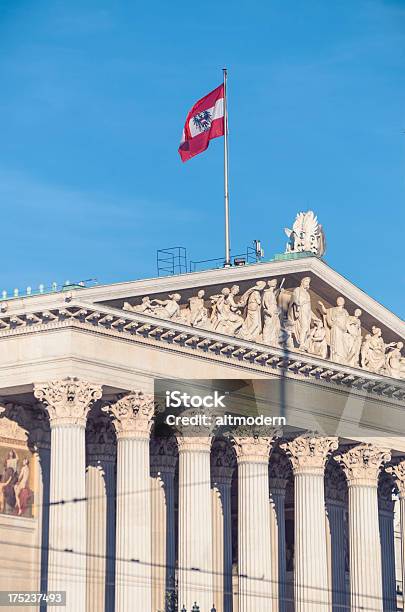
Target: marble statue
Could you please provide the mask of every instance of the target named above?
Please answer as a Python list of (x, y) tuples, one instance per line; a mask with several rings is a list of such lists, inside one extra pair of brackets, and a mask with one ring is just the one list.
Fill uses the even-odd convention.
[(294, 222), (293, 229), (285, 228), (285, 232), (290, 241), (287, 243), (285, 253), (304, 252), (310, 252), (320, 256), (324, 255), (326, 248), (324, 233), (321, 225), (318, 223), (317, 218), (313, 211), (307, 211), (298, 213)]
[(362, 367), (374, 373), (384, 373), (386, 362), (386, 351), (388, 348), (395, 347), (396, 343), (392, 343), (386, 344), (382, 337), (381, 329), (376, 326), (372, 326), (372, 334), (367, 334), (363, 343), (361, 350), (361, 355), (362, 357), (361, 362)]
[(266, 281), (257, 281), (255, 285), (244, 293), (241, 298), (239, 303), (241, 306), (245, 306), (245, 318), (241, 327), (237, 335), (241, 338), (254, 341), (260, 341), (262, 332), (262, 319), (261, 315), (262, 293), (266, 285)]
[(311, 300), (309, 292), (310, 282), (310, 277), (304, 277), (301, 281), (300, 286), (293, 290), (289, 304), (287, 317), (293, 329), (293, 336), (300, 350), (307, 351), (310, 333), (311, 322), (315, 317), (312, 311), (311, 304)]
[(267, 287), (263, 292), (263, 296), (262, 300), (263, 306), (263, 326), (262, 339), (264, 343), (273, 346), (278, 346), (280, 341), (280, 333), (281, 329), (280, 318), (280, 312), (277, 299), (277, 279), (272, 279), (267, 282), (268, 289)]
[(323, 302), (319, 301), (318, 303), (323, 316), (325, 328), (327, 329), (327, 336), (330, 347), (330, 359), (336, 363), (347, 364), (348, 358), (347, 334), (349, 313), (344, 307), (345, 301), (343, 297), (339, 296), (336, 301), (337, 306), (328, 308), (324, 306)]
[(154, 315), (154, 310), (149, 295), (142, 298), (141, 304), (133, 306), (128, 302), (124, 302), (123, 309), (124, 310), (135, 312), (148, 315)]
[(158, 299), (154, 299), (150, 301), (152, 305), (154, 315), (159, 317), (164, 318), (171, 320), (181, 320), (180, 307), (179, 303), (181, 299), (181, 295), (178, 293), (172, 293), (174, 294), (169, 294), (168, 299), (162, 300)]
[(198, 291), (197, 295), (189, 298), (189, 305), (187, 309), (185, 309), (185, 318), (186, 322), (194, 327), (204, 327), (206, 322), (208, 318), (208, 311), (205, 306), (204, 301), (205, 292), (203, 289)]
[(320, 319), (314, 319), (314, 326), (310, 332), (308, 344), (308, 353), (312, 354), (316, 356), (324, 359), (327, 357), (328, 347), (326, 336), (326, 330), (323, 323)]
[(394, 343), (394, 347), (389, 349), (386, 355), (386, 364), (385, 368), (388, 375), (394, 377), (394, 378), (405, 379), (405, 357), (402, 357), (402, 349), (404, 345), (402, 341), (397, 343)]
[(358, 367), (359, 363), (359, 359), (362, 341), (361, 323), (360, 318), (362, 311), (359, 309), (355, 309), (354, 315), (350, 315), (347, 319), (347, 365), (354, 367)]
[(239, 287), (235, 285), (230, 289), (226, 287), (222, 289), (221, 293), (210, 297), (212, 305), (212, 311), (210, 320), (212, 329), (215, 331), (229, 335), (234, 335), (242, 325), (244, 320), (241, 314), (239, 305), (234, 301), (239, 292)]

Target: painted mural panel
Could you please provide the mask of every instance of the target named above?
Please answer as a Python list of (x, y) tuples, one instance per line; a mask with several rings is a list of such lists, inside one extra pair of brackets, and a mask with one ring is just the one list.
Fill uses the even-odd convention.
[(33, 517), (34, 489), (34, 480), (35, 458), (28, 448), (24, 448), (19, 444), (5, 443), (0, 440), (0, 514), (29, 517)]

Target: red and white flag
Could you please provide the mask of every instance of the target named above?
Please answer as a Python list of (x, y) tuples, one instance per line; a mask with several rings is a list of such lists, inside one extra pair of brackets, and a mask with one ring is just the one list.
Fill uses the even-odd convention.
[(188, 113), (183, 131), (182, 140), (179, 147), (179, 153), (182, 160), (184, 162), (207, 149), (210, 140), (217, 137), (224, 135), (224, 85), (222, 84), (197, 102)]

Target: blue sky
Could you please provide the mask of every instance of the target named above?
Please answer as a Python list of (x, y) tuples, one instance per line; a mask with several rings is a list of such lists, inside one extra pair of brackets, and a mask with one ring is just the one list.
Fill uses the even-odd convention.
[(2, 267), (0, 289), (96, 277), (104, 283), (156, 275), (156, 248), (185, 245), (192, 260), (223, 256), (222, 138), (213, 142), (207, 152), (182, 165), (177, 149), (186, 114), (193, 103), (220, 83), (222, 66), (229, 68), (231, 239), (233, 253), (243, 251), (254, 238), (261, 238), (267, 257), (284, 250), (284, 226), (290, 226), (298, 210), (314, 209), (326, 231), (328, 246), (326, 262), (400, 316), (404, 316), (405, 154), (405, 2), (392, 0), (309, 0), (302, 2), (289, 0), (177, 2), (14, 0), (0, 0), (0, 186)]

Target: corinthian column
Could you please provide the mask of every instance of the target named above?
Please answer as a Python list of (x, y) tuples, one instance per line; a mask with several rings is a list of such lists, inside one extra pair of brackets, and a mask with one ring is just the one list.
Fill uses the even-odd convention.
[(295, 527), (294, 586), (295, 612), (329, 612), (329, 607), (326, 537), (325, 502), (324, 491), (324, 469), (329, 454), (338, 447), (338, 439), (333, 437), (320, 437), (313, 433), (306, 433), (281, 446), (290, 457), (294, 475), (294, 486), (295, 494), (294, 505)]
[[(51, 430), (50, 516), (49, 521), (48, 590), (52, 591), (57, 590), (66, 591), (66, 612), (85, 612), (86, 606), (86, 535), (85, 472), (85, 429), (87, 416), (91, 403), (101, 398), (102, 388), (77, 379), (68, 378), (34, 385), (34, 396), (43, 403), (48, 411)], [(50, 610), (58, 608), (47, 606)]]
[(233, 441), (238, 463), (238, 552), (239, 586), (239, 612), (270, 612), (276, 610), (272, 580), (270, 521), (269, 498), (269, 456), (273, 441), (278, 433), (274, 432), (256, 437), (236, 431), (233, 435)]
[(377, 490), (379, 473), (382, 464), (390, 460), (390, 453), (385, 449), (378, 448), (371, 444), (365, 443), (351, 448), (343, 454), (334, 457), (342, 466), (347, 478), (349, 499), (349, 544), (351, 608), (352, 612), (363, 610), (383, 611), (382, 597), (382, 577)]
[(273, 452), (270, 461), (269, 479), (270, 497), (270, 527), (271, 543), (272, 565), (272, 583), (274, 590), (274, 599), (279, 603), (275, 607), (275, 612), (286, 612), (286, 545), (285, 522), (285, 504), (286, 488), (288, 477), (291, 473), (289, 462), (286, 456), (278, 452)]
[(172, 438), (153, 438), (151, 442), (151, 481), (152, 551), (152, 611), (174, 611), (175, 595), (175, 530), (174, 507), (174, 478), (178, 452), (176, 440)]
[(115, 477), (116, 439), (110, 418), (104, 414), (98, 414), (89, 416), (86, 434), (87, 452), (86, 483), (87, 515), (87, 578), (86, 591), (87, 611), (94, 610), (98, 612), (108, 612), (113, 609), (114, 604), (115, 558)]
[(217, 612), (232, 612), (232, 534), (231, 511), (231, 492), (232, 476), (235, 466), (235, 455), (227, 442), (223, 440), (215, 440), (211, 457), (212, 506), (213, 531), (212, 535), (213, 547), (213, 586), (214, 594), (213, 599)]
[(402, 579), (403, 591), (403, 606), (405, 610), (405, 536), (405, 460), (402, 460), (394, 466), (386, 468), (386, 471), (393, 475), (395, 479), (395, 483), (398, 489), (399, 496), (400, 512), (401, 536)]
[(116, 536), (116, 571), (115, 612), (126, 612), (133, 609), (150, 612), (151, 608), (151, 518), (149, 441), (154, 409), (153, 397), (140, 391), (132, 391), (114, 403), (103, 407), (103, 411), (111, 413), (117, 436), (117, 479)]

